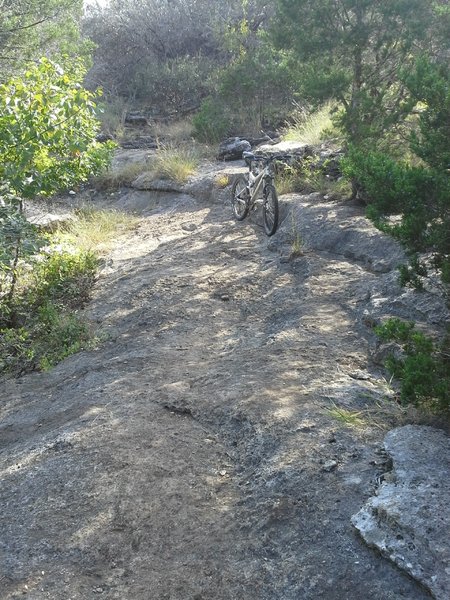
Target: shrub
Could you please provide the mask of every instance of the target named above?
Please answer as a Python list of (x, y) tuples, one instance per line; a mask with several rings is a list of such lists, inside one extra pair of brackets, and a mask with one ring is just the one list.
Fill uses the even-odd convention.
[(386, 341), (394, 341), (401, 345), (405, 357), (399, 358), (391, 355), (386, 362), (387, 369), (401, 382), (401, 402), (428, 406), (429, 408), (448, 411), (450, 407), (450, 334), (440, 344), (436, 344), (431, 338), (416, 330), (414, 324), (395, 319), (390, 319), (383, 325), (376, 327), (375, 331), (380, 338)]
[(318, 157), (308, 157), (298, 162), (297, 164), (283, 168), (277, 177), (276, 181), (277, 189), (280, 195), (295, 192), (307, 194), (315, 192), (319, 192), (334, 199), (339, 198), (348, 198), (351, 194), (351, 190), (347, 180), (342, 177), (336, 178), (329, 175), (327, 161), (321, 163)]
[[(411, 252), (434, 251), (436, 255), (435, 264), (440, 271), (444, 281), (448, 281), (450, 258), (450, 178), (447, 173), (440, 172), (426, 166), (413, 166), (395, 160), (386, 155), (375, 152), (371, 152), (351, 147), (347, 157), (342, 162), (343, 171), (347, 178), (355, 182), (369, 206), (367, 214), (380, 229), (395, 236)], [(394, 213), (402, 218), (396, 223), (392, 223), (386, 218)]]
[(18, 374), (35, 369), (47, 369), (71, 354), (96, 343), (96, 339), (79, 311), (88, 300), (94, 283), (98, 264), (97, 256), (117, 234), (123, 232), (136, 224), (137, 219), (118, 212), (105, 210), (99, 211), (86, 206), (78, 211), (78, 219), (71, 222), (44, 241), (40, 240), (40, 252), (30, 256), (19, 264), (17, 290), (10, 302), (0, 299), (0, 374)]
[(177, 57), (164, 61), (151, 60), (140, 64), (130, 84), (129, 95), (133, 95), (137, 100), (150, 101), (152, 110), (157, 111), (161, 114), (178, 113), (198, 108), (199, 98), (205, 97), (209, 90), (209, 82), (212, 70), (215, 66), (207, 56), (201, 55), (197, 56)]
[(231, 131), (231, 120), (228, 116), (225, 106), (219, 100), (209, 97), (202, 102), (200, 109), (193, 117), (193, 132), (195, 137), (200, 141), (207, 143), (216, 143), (224, 139)]
[(28, 292), (25, 296), (26, 307), (46, 305), (49, 301), (56, 305), (62, 305), (69, 308), (79, 308), (87, 302), (95, 277), (98, 261), (94, 253), (90, 251), (76, 250), (69, 247), (51, 246), (43, 250), (44, 254), (39, 255), (33, 270), (33, 281)]
[(94, 281), (97, 261), (94, 255), (89, 252), (64, 250), (56, 247), (48, 249), (36, 257), (33, 264), (33, 270), (26, 281), (22, 281), (11, 308), (15, 319), (9, 318), (11, 314), (1, 311), (4, 307), (0, 304), (0, 324), (0, 354), (3, 358), (0, 362), (0, 373), (17, 374), (38, 368), (48, 368), (73, 353), (87, 346), (92, 340), (88, 327), (76, 311), (87, 302)]

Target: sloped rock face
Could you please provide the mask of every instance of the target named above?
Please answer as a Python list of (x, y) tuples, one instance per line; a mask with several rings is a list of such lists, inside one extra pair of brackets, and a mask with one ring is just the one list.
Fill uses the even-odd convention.
[(370, 499), (362, 509), (352, 517), (352, 522), (368, 545), (375, 548), (425, 586), (437, 600), (447, 600), (450, 596), (450, 510), (448, 500), (450, 496), (449, 468), (450, 462), (450, 438), (442, 431), (429, 427), (409, 425), (389, 431), (383, 444), (393, 463), (393, 472), (388, 475), (378, 491), (378, 495)]
[(144, 191), (142, 190), (153, 191), (172, 192), (183, 193), (184, 185), (168, 179), (155, 179), (153, 173), (149, 172), (145, 172), (140, 175), (132, 182), (131, 187), (134, 189)]
[(40, 203), (30, 202), (25, 203), (25, 213), (27, 220), (39, 230), (43, 232), (53, 232), (63, 225), (75, 220), (76, 218), (73, 213), (63, 209), (61, 207), (51, 206), (49, 204), (42, 202)]
[(392, 317), (415, 321), (431, 328), (443, 328), (448, 323), (450, 316), (445, 296), (432, 279), (426, 279), (424, 292), (400, 286), (398, 266), (407, 263), (408, 258), (404, 250), (396, 240), (380, 231), (366, 218), (361, 207), (345, 203), (326, 201), (320, 193), (306, 195), (292, 194), (283, 196), (280, 200), (280, 226), (278, 232), (269, 242), (270, 250), (289, 257), (295, 237), (300, 237), (303, 252), (321, 252), (359, 266), (365, 271), (374, 275), (370, 282), (362, 277), (353, 287), (354, 306), (362, 321), (370, 327)]

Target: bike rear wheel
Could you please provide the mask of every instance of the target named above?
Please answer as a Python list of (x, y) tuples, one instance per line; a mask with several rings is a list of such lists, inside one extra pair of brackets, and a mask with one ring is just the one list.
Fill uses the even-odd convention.
[(264, 191), (263, 212), (264, 228), (267, 235), (270, 236), (276, 232), (278, 226), (279, 212), (278, 197), (275, 189), (273, 185), (267, 185)]
[(250, 199), (248, 185), (248, 178), (244, 175), (240, 175), (234, 182), (232, 188), (232, 198), (231, 198), (233, 214), (238, 221), (244, 220), (248, 213), (249, 209), (249, 203)]

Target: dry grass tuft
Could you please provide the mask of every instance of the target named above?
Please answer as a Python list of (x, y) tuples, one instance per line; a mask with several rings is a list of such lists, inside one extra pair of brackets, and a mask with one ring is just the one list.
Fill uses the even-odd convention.
[(96, 189), (100, 191), (111, 191), (123, 187), (130, 186), (133, 181), (140, 175), (149, 169), (148, 163), (130, 162), (120, 167), (112, 169), (93, 179), (93, 184)]
[(316, 111), (308, 114), (301, 110), (294, 114), (291, 125), (287, 129), (283, 137), (285, 140), (296, 141), (315, 146), (320, 144), (330, 138), (334, 138), (338, 135), (334, 128), (332, 118), (332, 114), (336, 108), (334, 103), (328, 102)]
[(116, 238), (124, 233), (133, 229), (137, 226), (139, 219), (135, 216), (123, 212), (112, 210), (96, 209), (90, 206), (85, 206), (76, 211), (77, 219), (65, 225), (55, 234), (55, 238), (62, 243), (67, 243), (85, 251), (93, 251), (97, 254), (104, 254), (109, 250)]
[(184, 119), (177, 121), (172, 121), (167, 123), (161, 122), (155, 122), (152, 126), (152, 134), (156, 139), (167, 140), (174, 145), (182, 144), (192, 138), (193, 127), (190, 119)]
[(217, 188), (222, 189), (226, 188), (230, 183), (230, 179), (228, 175), (224, 174), (221, 174), (215, 177), (215, 184)]
[(185, 183), (196, 170), (199, 164), (200, 157), (197, 150), (193, 146), (181, 145), (177, 147), (171, 145), (162, 146), (159, 150), (151, 170), (155, 179), (158, 178), (168, 179), (180, 183)]

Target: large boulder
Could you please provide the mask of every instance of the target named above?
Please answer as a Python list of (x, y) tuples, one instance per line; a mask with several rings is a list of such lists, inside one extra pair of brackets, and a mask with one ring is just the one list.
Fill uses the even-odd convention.
[(218, 154), (218, 159), (225, 160), (238, 160), (242, 159), (243, 152), (251, 150), (251, 145), (249, 141), (238, 137), (232, 137), (225, 140), (220, 144)]
[(301, 142), (293, 141), (282, 141), (275, 144), (265, 144), (258, 146), (256, 152), (259, 154), (265, 154), (269, 155), (278, 154), (290, 154), (299, 158), (303, 158), (312, 155), (312, 146)]
[(46, 202), (37, 203), (30, 201), (26, 201), (24, 209), (26, 219), (40, 231), (43, 232), (54, 232), (62, 226), (66, 225), (76, 220), (76, 218), (74, 214), (63, 208), (45, 203)]

